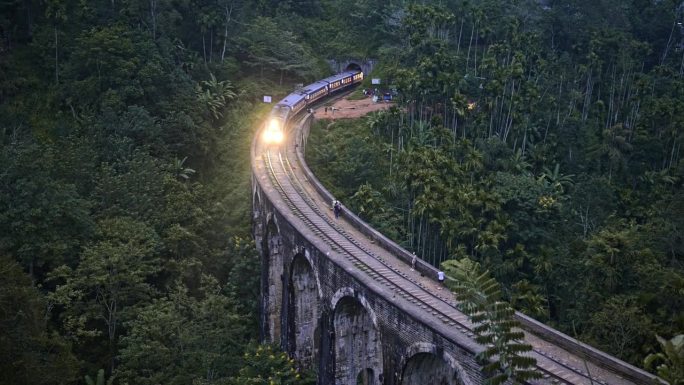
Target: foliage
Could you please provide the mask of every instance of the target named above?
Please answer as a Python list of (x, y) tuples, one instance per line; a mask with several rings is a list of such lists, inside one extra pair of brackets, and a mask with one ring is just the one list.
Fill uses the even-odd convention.
[[(307, 157), (316, 174), (342, 200), (397, 241), (437, 267), (444, 260), (468, 258), (479, 263), (503, 284), (503, 295), (518, 308), (636, 365), (641, 364), (645, 353), (658, 347), (654, 335), (679, 335), (684, 329), (681, 283), (684, 276), (682, 237), (682, 189), (684, 165), (680, 149), (684, 139), (681, 125), (684, 82), (681, 49), (681, 8), (677, 2), (634, 2), (618, 6), (608, 1), (591, 4), (581, 1), (558, 3), (490, 1), (415, 4), (385, 14), (386, 41), (379, 51), (382, 80), (398, 89), (398, 109), (368, 116), (363, 122), (373, 133), (359, 132), (354, 153), (376, 152), (374, 167), (384, 172), (365, 175), (362, 180), (345, 177), (346, 170), (364, 169), (367, 157), (349, 158), (342, 167), (328, 167), (344, 149), (349, 133), (313, 127), (311, 142), (324, 151), (308, 149)], [(368, 207), (375, 213), (392, 213), (391, 219), (371, 216)]]
[(96, 380), (94, 380), (88, 375), (85, 376), (85, 381), (87, 385), (112, 385), (115, 378), (116, 377), (110, 377), (105, 383), (105, 373), (104, 369), (100, 369), (97, 373)]
[(32, 284), (30, 279), (12, 259), (2, 255), (0, 259), (0, 329), (0, 355), (7, 358), (0, 362), (0, 379), (4, 383), (26, 383), (46, 385), (58, 384), (75, 381), (78, 369), (78, 362), (71, 352), (71, 348), (66, 340), (49, 327), (45, 314), (48, 308), (43, 296)]
[(227, 354), (239, 349), (249, 335), (244, 327), (246, 315), (239, 313), (235, 301), (221, 293), (221, 289), (211, 277), (204, 276), (198, 299), (191, 294), (182, 282), (177, 282), (166, 297), (155, 299), (150, 303), (137, 307), (136, 316), (125, 323), (129, 333), (121, 341), (120, 359), (122, 363), (115, 372), (120, 383), (141, 384), (186, 384), (200, 378), (210, 381), (217, 380), (237, 371), (239, 367), (235, 355)]
[(210, 74), (210, 80), (201, 82), (201, 86), (197, 86), (196, 91), (197, 97), (201, 103), (205, 104), (212, 115), (213, 119), (217, 120), (223, 116), (222, 110), (227, 107), (229, 101), (236, 98), (237, 94), (233, 91), (233, 87), (230, 81), (226, 80), (222, 81), (217, 81), (216, 77), (212, 74)]
[(500, 384), (505, 382), (509, 379), (522, 383), (529, 379), (540, 378), (540, 374), (535, 371), (536, 360), (526, 355), (532, 350), (532, 346), (519, 342), (524, 338), (524, 334), (517, 329), (518, 323), (513, 319), (514, 311), (506, 302), (501, 302), (501, 294), (498, 283), (491, 277), (488, 271), (482, 272), (479, 264), (466, 258), (459, 260), (451, 260), (443, 263), (442, 267), (449, 276), (454, 277), (446, 282), (458, 297), (459, 307), (473, 321), (477, 342), (485, 346), (485, 350), (477, 356), (486, 363), (482, 370), (488, 375), (487, 384)]
[[(82, 3), (70, 1), (0, 3), (0, 159), (5, 166), (0, 174), (0, 252), (22, 265), (8, 270), (8, 291), (25, 302), (7, 301), (8, 317), (24, 312), (26, 322), (22, 327), (9, 320), (2, 334), (3, 351), (21, 361), (10, 361), (2, 374), (11, 383), (79, 383), (85, 374), (99, 373), (92, 381), (138, 382), (163, 377), (163, 382), (224, 381), (238, 372), (243, 346), (257, 337), (259, 266), (253, 243), (246, 239), (249, 230), (249, 149), (255, 123), (263, 113), (254, 102), (266, 92), (281, 93), (303, 77), (320, 76), (320, 62), (296, 28), (288, 35), (291, 44), (271, 58), (277, 59), (264, 76), (250, 66), (237, 64), (247, 57), (244, 48), (268, 42), (276, 49), (280, 30), (288, 28), (264, 13), (273, 7), (254, 7), (250, 1), (191, 1), (179, 2), (139, 1)], [(180, 324), (189, 334), (167, 335), (163, 320)], [(152, 345), (166, 348), (169, 354), (148, 354)], [(269, 39), (263, 40), (259, 27), (272, 27)], [(287, 85), (274, 90), (271, 74)], [(147, 365), (158, 368), (155, 374), (145, 370)]]
[[(176, 363), (161, 355), (156, 373), (141, 373), (142, 380), (158, 377), (166, 381), (226, 383), (239, 372), (244, 344), (256, 336), (258, 265), (249, 236), (250, 174), (249, 149), (255, 126), (268, 106), (256, 106), (262, 95), (285, 95), (293, 86), (329, 72), (324, 59), (376, 58), (376, 76), (400, 92), (397, 107), (359, 121), (326, 122), (314, 129), (308, 148), (311, 166), (339, 199), (429, 263), (471, 257), (504, 284), (503, 294), (517, 306), (634, 363), (660, 346), (654, 335), (676, 336), (683, 331), (684, 164), (682, 160), (684, 93), (682, 73), (681, 9), (676, 1), (538, 3), (534, 1), (427, 2), (416, 4), (370, 0), (334, 1), (219, 0), (85, 2), (81, 1), (0, 1), (0, 253), (22, 266), (9, 269), (3, 284), (22, 301), (9, 299), (8, 306), (26, 314), (26, 325), (10, 324), (1, 341), (9, 356), (20, 357), (6, 372), (25, 376), (12, 383), (73, 383), (105, 367), (105, 378), (124, 370), (130, 382), (150, 357), (136, 356), (130, 347), (153, 341), (176, 353), (179, 341), (193, 348)], [(168, 336), (154, 325), (155, 315), (200, 331), (196, 338)], [(209, 341), (213, 334), (237, 339), (235, 346)], [(226, 322), (215, 319), (219, 308), (226, 312)]]
[(158, 236), (152, 229), (129, 218), (117, 218), (99, 222), (95, 243), (84, 249), (79, 264), (74, 270), (65, 265), (52, 271), (50, 276), (58, 282), (55, 292), (50, 294), (50, 299), (56, 304), (64, 306), (65, 310), (62, 314), (64, 328), (73, 340), (88, 345), (88, 340), (102, 336), (109, 346), (111, 365), (113, 370), (113, 357), (120, 331), (120, 326), (129, 316), (130, 307), (139, 301), (147, 301), (155, 294), (155, 290), (148, 282), (152, 276), (159, 272), (159, 260), (153, 256), (159, 246)]
[(295, 34), (280, 27), (273, 18), (261, 17), (254, 20), (254, 24), (246, 30), (242, 40), (243, 49), (248, 59), (247, 64), (259, 68), (263, 74), (264, 69), (290, 72), (302, 77), (311, 78), (318, 74), (316, 61), (309, 47), (297, 41)]
[(657, 374), (663, 379), (672, 385), (681, 385), (684, 381), (684, 335), (678, 335), (669, 340), (667, 340), (657, 335), (657, 339), (663, 352), (649, 354), (645, 359), (644, 363), (647, 368), (651, 369), (655, 369)]
[(290, 358), (284, 353), (269, 345), (252, 345), (244, 354), (242, 367), (238, 375), (230, 380), (228, 384), (241, 385), (261, 384), (272, 385), (276, 384), (285, 385), (292, 385), (296, 384), (307, 385), (312, 385), (316, 383), (312, 373), (300, 371), (296, 366), (294, 360)]

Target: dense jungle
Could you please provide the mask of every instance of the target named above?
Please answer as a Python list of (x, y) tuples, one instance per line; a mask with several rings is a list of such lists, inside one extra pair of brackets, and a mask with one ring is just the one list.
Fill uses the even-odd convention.
[(295, 362), (274, 347), (258, 344), (259, 259), (251, 237), (249, 146), (269, 108), (262, 96), (283, 97), (297, 85), (331, 74), (326, 59), (373, 58), (378, 63), (371, 77), (382, 79), (382, 88), (396, 94), (394, 108), (359, 120), (320, 122), (313, 130), (306, 158), (317, 175), (343, 202), (389, 236), (434, 265), (467, 258), (493, 273), (513, 307), (622, 359), (657, 373), (675, 385), (684, 379), (684, 303), (684, 25), (684, 3), (671, 0), (464, 1), (296, 0), (0, 0), (0, 358), (0, 384), (314, 384), (316, 374), (298, 370)]

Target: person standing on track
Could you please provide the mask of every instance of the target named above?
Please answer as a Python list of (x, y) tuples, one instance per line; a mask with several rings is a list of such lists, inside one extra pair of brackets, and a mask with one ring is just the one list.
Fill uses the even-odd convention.
[(339, 201), (338, 200), (334, 200), (333, 205), (333, 209), (335, 216), (336, 219), (339, 219), (339, 217), (341, 210), (341, 205)]
[(439, 290), (441, 290), (441, 286), (443, 285), (445, 277), (445, 273), (444, 272), (440, 270), (437, 274), (438, 275), (438, 279), (440, 286), (438, 289)]

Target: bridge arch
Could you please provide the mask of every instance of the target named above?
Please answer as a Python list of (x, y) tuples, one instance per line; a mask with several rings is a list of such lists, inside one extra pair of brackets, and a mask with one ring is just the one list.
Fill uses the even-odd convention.
[(338, 290), (332, 300), (333, 318), (334, 374), (336, 384), (341, 385), (352, 384), (375, 385), (381, 385), (383, 362), (380, 333), (377, 324), (377, 318), (364, 297), (348, 288)]
[(374, 311), (363, 294), (359, 293), (353, 289), (349, 287), (344, 287), (339, 289), (338, 289), (331, 299), (330, 308), (335, 309), (340, 301), (346, 297), (350, 297), (360, 302), (360, 303), (368, 313), (371, 318), (373, 325), (376, 329), (378, 328), (377, 317)]
[(319, 354), (318, 349), (320, 344), (321, 332), (322, 292), (319, 277), (309, 254), (307, 250), (302, 250), (293, 257), (290, 269), (289, 288), (289, 303), (291, 308), (288, 327), (290, 352), (301, 366), (310, 369), (317, 368)]
[(424, 384), (447, 385), (473, 385), (473, 383), (463, 368), (454, 357), (432, 343), (420, 342), (412, 345), (408, 348), (401, 362), (402, 373), (400, 381), (400, 385), (417, 385)]

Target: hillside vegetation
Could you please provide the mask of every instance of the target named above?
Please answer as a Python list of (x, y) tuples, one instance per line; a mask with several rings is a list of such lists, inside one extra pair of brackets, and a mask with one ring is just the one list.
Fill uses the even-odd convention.
[(309, 163), (320, 178), (358, 214), (436, 267), (446, 260), (467, 258), (479, 263), (504, 284), (506, 297), (516, 308), (634, 364), (644, 366), (644, 357), (662, 348), (656, 336), (674, 337), (684, 332), (684, 203), (682, 147), (684, 140), (684, 34), (682, 5), (674, 2), (549, 2), (545, 7), (534, 3), (490, 1), (439, 6), (413, 5), (405, 8), (389, 43), (380, 47), (381, 64), (374, 75), (399, 92), (397, 109), (370, 115), (362, 122), (323, 123), (314, 129), (308, 151)]
[(363, 216), (435, 265), (451, 258), (471, 258), (495, 274), (513, 305), (636, 364), (655, 351), (654, 366), (671, 359), (654, 335), (668, 339), (684, 331), (682, 253), (684, 220), (682, 142), (684, 113), (682, 5), (673, 1), (531, 1), (423, 2), (420, 6), (401, 1), (151, 0), (9, 0), (0, 2), (0, 357), (0, 383), (75, 384), (99, 380), (116, 384), (177, 384), (312, 383), (311, 374), (296, 371), (296, 364), (270, 347), (256, 345), (260, 266), (250, 235), (249, 144), (268, 107), (259, 103), (263, 95), (284, 96), (294, 85), (329, 75), (325, 58), (377, 58), (376, 74), (399, 91), (399, 108), (356, 123), (338, 123), (316, 150), (329, 169), (321, 168), (321, 178), (335, 184)]

